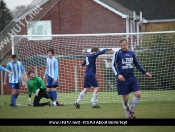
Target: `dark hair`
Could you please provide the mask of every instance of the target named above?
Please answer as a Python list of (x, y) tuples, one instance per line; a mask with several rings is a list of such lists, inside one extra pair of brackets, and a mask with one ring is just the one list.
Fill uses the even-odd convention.
[(31, 73), (35, 73), (33, 71), (29, 71), (28, 73), (28, 77)]
[(14, 53), (12, 56), (12, 59), (18, 58), (17, 57)]
[(123, 42), (124, 41), (126, 41), (127, 44), (127, 39), (126, 38), (122, 38), (119, 40), (119, 44)]
[(53, 49), (50, 49), (46, 51), (48, 52), (46, 53), (51, 52), (52, 52), (52, 55), (54, 55), (54, 53)]
[(98, 52), (99, 50), (100, 49), (96, 47), (92, 47), (91, 52)]

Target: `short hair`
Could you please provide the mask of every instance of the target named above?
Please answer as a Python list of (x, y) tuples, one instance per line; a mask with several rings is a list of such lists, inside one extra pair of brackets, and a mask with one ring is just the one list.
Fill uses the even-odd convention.
[(48, 52), (46, 53), (51, 52), (52, 52), (52, 55), (54, 55), (54, 53), (53, 49), (50, 49), (46, 51)]
[(35, 73), (33, 71), (29, 71), (28, 73), (28, 77), (31, 73)]
[(122, 38), (119, 40), (119, 44), (123, 42), (124, 41), (126, 41), (127, 44), (127, 39), (126, 38)]
[(98, 52), (99, 50), (99, 48), (97, 47), (92, 47), (91, 52)]
[(12, 56), (12, 59), (18, 58), (17, 57), (14, 53)]

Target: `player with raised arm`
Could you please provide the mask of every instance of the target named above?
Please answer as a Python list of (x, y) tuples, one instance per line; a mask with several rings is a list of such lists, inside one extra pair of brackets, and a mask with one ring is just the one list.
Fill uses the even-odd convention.
[(51, 97), (52, 97), (54, 101), (53, 102), (51, 106), (52, 107), (59, 106), (63, 106), (63, 104), (59, 103), (57, 100), (57, 90), (56, 88), (59, 84), (59, 74), (58, 61), (54, 56), (53, 58), (54, 53), (53, 49), (48, 49), (50, 50), (47, 50), (48, 57), (46, 61), (46, 70), (43, 78), (45, 81), (46, 76), (47, 78), (47, 91), (50, 96)]
[(40, 77), (36, 76), (35, 75), (33, 71), (29, 71), (28, 73), (29, 79), (27, 85), (28, 89), (29, 101), (29, 106), (31, 103), (31, 97), (32, 93), (35, 93), (35, 96), (33, 102), (33, 107), (36, 107), (48, 105), (50, 106), (51, 105), (50, 102), (42, 103), (40, 103), (40, 100), (43, 98), (49, 99), (50, 98), (53, 102), (53, 98), (49, 96), (49, 95), (46, 91), (45, 84), (44, 82)]
[(11, 101), (10, 106), (17, 108), (16, 107), (16, 100), (19, 94), (20, 88), (20, 79), (21, 73), (24, 74), (24, 75), (27, 81), (28, 79), (28, 77), (27, 77), (25, 69), (23, 65), (19, 60), (18, 62), (16, 55), (12, 55), (12, 61), (8, 62), (6, 68), (8, 70), (11, 72), (15, 73), (13, 74), (8, 74), (8, 72), (5, 72), (4, 83), (5, 86), (7, 83), (7, 77), (8, 75), (10, 85), (11, 93)]
[[(123, 97), (123, 99), (122, 104), (125, 112), (128, 119), (136, 119), (135, 115), (134, 114), (134, 110), (136, 107), (139, 101), (141, 94), (140, 89), (137, 82), (135, 75), (134, 77), (133, 64), (134, 64), (138, 70), (144, 74), (150, 79), (152, 78), (152, 75), (145, 70), (138, 61), (135, 54), (131, 51), (127, 49), (128, 45), (126, 38), (122, 38), (121, 40), (120, 38), (119, 44), (121, 48), (121, 49), (113, 54), (112, 63), (112, 68), (117, 78), (117, 81), (118, 95), (122, 95)], [(129, 93), (130, 93), (132, 92), (134, 93), (134, 97), (133, 97), (131, 106), (129, 106)]]
[[(8, 72), (9, 74), (13, 74), (13, 72), (11, 72), (7, 69), (0, 65), (0, 71)], [(1, 109), (1, 105), (0, 107)]]
[(98, 82), (95, 75), (96, 75), (96, 59), (99, 55), (103, 54), (108, 51), (111, 51), (111, 49), (105, 49), (101, 51), (99, 51), (99, 48), (95, 47), (94, 46), (91, 50), (90, 54), (86, 55), (85, 59), (81, 65), (81, 67), (85, 66), (86, 64), (86, 70), (84, 74), (84, 87), (83, 91), (79, 94), (79, 96), (77, 100), (74, 104), (77, 109), (80, 108), (80, 103), (85, 95), (89, 90), (90, 88), (94, 88), (92, 98), (92, 108), (100, 108), (99, 104), (98, 106), (96, 99), (97, 101), (97, 94), (99, 89), (98, 84)]

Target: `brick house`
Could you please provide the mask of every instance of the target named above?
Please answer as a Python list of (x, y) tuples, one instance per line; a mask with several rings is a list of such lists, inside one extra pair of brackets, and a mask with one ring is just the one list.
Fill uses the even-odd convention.
[[(173, 14), (174, 8), (174, 0), (169, 0), (169, 2), (161, 1), (162, 2), (156, 0), (154, 1), (149, 0), (145, 1), (131, 0), (74, 0), (43, 0), (36, 6), (14, 20), (15, 23), (16, 21), (19, 25), (21, 22), (25, 25), (22, 29), (18, 34), (22, 35), (27, 34), (27, 25), (26, 21), (38, 21), (49, 20), (51, 23), (52, 34), (85, 34), (106, 33), (122, 33), (139, 32), (158, 31), (167, 30), (171, 30), (175, 29), (175, 14)], [(62, 77), (61, 82), (68, 83), (64, 81), (68, 75), (66, 73), (61, 73)], [(38, 15), (30, 14), (33, 12), (40, 12), (36, 14)], [(82, 85), (82, 79), (79, 85), (80, 88)], [(74, 63), (79, 63), (83, 60), (77, 60), (79, 61)], [(103, 80), (100, 73), (99, 78)], [(44, 49), (43, 45), (37, 45), (40, 47), (42, 46)], [(82, 72), (79, 76), (83, 76)], [(170, 1), (173, 4), (169, 4)], [(72, 84), (72, 80), (69, 82)], [(71, 62), (66, 61), (70, 64)], [(70, 68), (73, 70), (74, 67)]]

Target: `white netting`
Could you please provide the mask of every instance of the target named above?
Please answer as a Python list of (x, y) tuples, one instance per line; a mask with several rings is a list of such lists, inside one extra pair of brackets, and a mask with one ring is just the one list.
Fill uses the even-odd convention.
[[(113, 48), (113, 50), (118, 50), (118, 42), (120, 38), (125, 37), (128, 39), (129, 45), (129, 49), (133, 50), (142, 66), (153, 75), (153, 79), (148, 81), (147, 77), (135, 69), (135, 73), (140, 87), (142, 91), (142, 96), (141, 100), (175, 100), (175, 59), (174, 61), (175, 55), (175, 32), (161, 32), (159, 33), (123, 34), (112, 34), (70, 35), (53, 35), (51, 40), (28, 40), (28, 36), (13, 36), (14, 48), (14, 52), (23, 64), (24, 64), (26, 71), (34, 70), (37, 76), (43, 77), (45, 70), (46, 61), (47, 55), (47, 49), (52, 48), (55, 52), (54, 56), (58, 59), (59, 65), (59, 80), (60, 84), (58, 88), (58, 100), (66, 104), (71, 104), (76, 101), (80, 91), (83, 89), (83, 83), (84, 79), (83, 75), (85, 70), (80, 68), (79, 67), (84, 59), (85, 55), (89, 52), (91, 48), (95, 46), (101, 49), (106, 48)], [(98, 57), (97, 62), (97, 72), (96, 74), (100, 89), (98, 96), (98, 102), (121, 102), (121, 97), (117, 95), (116, 86), (116, 78), (112, 70), (111, 65), (111, 59), (113, 54), (107, 54), (107, 53)], [(21, 89), (21, 93), (17, 101), (20, 104), (27, 104), (28, 100), (27, 89), (23, 87)], [(89, 92), (85, 97), (81, 103), (90, 103), (93, 94)], [(41, 38), (41, 36), (35, 36), (36, 39)]]

